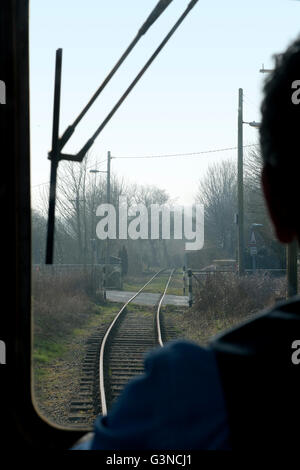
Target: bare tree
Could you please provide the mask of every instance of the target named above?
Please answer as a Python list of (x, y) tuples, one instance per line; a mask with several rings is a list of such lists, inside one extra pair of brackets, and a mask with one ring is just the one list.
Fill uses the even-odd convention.
[(196, 197), (196, 201), (204, 204), (205, 222), (205, 240), (209, 240), (216, 248), (220, 248), (224, 251), (224, 255), (231, 256), (235, 256), (236, 240), (236, 227), (234, 223), (234, 215), (237, 209), (237, 177), (236, 166), (234, 162), (230, 160), (226, 160), (208, 167), (207, 171), (204, 177), (200, 180)]
[[(55, 262), (62, 263), (78, 263), (88, 264), (101, 261), (105, 258), (106, 246), (105, 241), (97, 239), (96, 228), (98, 221), (96, 214), (97, 208), (100, 204), (107, 202), (107, 180), (101, 173), (90, 173), (91, 159), (87, 156), (83, 163), (66, 162), (62, 163), (59, 169), (57, 192), (56, 212), (55, 247)], [(164, 240), (161, 236), (156, 240), (151, 240), (150, 234), (151, 230), (151, 224), (150, 211), (148, 211), (148, 218), (149, 235), (147, 240), (140, 239), (136, 240), (110, 240), (110, 252), (111, 256), (117, 256), (121, 247), (125, 245), (128, 252), (128, 258), (129, 269), (142, 270), (144, 266), (152, 267), (157, 266), (166, 266), (171, 264), (174, 256), (178, 262), (178, 254), (182, 251), (178, 247), (179, 241)], [(118, 216), (120, 197), (125, 197), (129, 208), (141, 202), (148, 209), (153, 203), (162, 206), (170, 204), (170, 198), (166, 191), (155, 186), (147, 186), (127, 184), (124, 180), (111, 175), (111, 189), (110, 200)], [(40, 199), (40, 213), (46, 225), (48, 207), (48, 192), (45, 188)], [(41, 238), (38, 224), (36, 222), (36, 237)], [(117, 218), (117, 234), (118, 232), (118, 217)]]
[(260, 152), (259, 150), (252, 150), (247, 152), (244, 165), (245, 171), (244, 181), (245, 195), (245, 221), (246, 241), (250, 235), (252, 223), (260, 224), (255, 237), (259, 238), (260, 254), (265, 258), (264, 265), (269, 258), (270, 267), (280, 267), (284, 261), (285, 255), (283, 246), (279, 244), (275, 235), (273, 227), (268, 211), (263, 193), (261, 179), (261, 175), (263, 164)]
[(32, 210), (32, 262), (35, 264), (39, 264), (44, 262), (45, 254), (46, 232), (46, 225), (47, 221), (46, 221), (45, 217), (36, 210)]
[(140, 242), (140, 249), (143, 253), (143, 258), (148, 266), (167, 266), (170, 264), (170, 260), (168, 251), (166, 241), (160, 237), (156, 240), (152, 239), (150, 235), (151, 229), (151, 221), (149, 209), (152, 204), (157, 204), (161, 206), (167, 205), (170, 201), (170, 198), (166, 191), (153, 185), (147, 186), (136, 186), (132, 202), (136, 204), (142, 203), (148, 210), (148, 221), (149, 235), (147, 243), (142, 243), (142, 239)]
[[(254, 222), (265, 223), (267, 215), (267, 210), (263, 194), (261, 182), (262, 161), (260, 153), (258, 150), (250, 150), (246, 155), (244, 163), (244, 173), (245, 211), (250, 224)], [(267, 229), (270, 231), (270, 224)]]
[[(223, 256), (236, 257), (236, 226), (234, 222), (234, 215), (237, 210), (237, 179), (236, 162), (228, 160), (209, 166), (205, 176), (200, 180), (196, 200), (204, 204), (205, 214), (205, 245), (220, 257), (220, 247)], [(244, 221), (245, 253), (247, 264), (251, 266), (251, 258), (249, 250), (250, 236), (254, 226), (257, 240), (258, 252), (262, 267), (280, 267), (284, 256), (282, 246), (277, 242), (264, 200), (261, 184), (261, 177), (262, 163), (259, 151), (251, 151), (246, 155), (244, 163)]]

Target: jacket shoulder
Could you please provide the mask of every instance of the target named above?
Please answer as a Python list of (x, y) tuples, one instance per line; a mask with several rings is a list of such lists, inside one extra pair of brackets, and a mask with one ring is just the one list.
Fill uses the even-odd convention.
[(289, 301), (281, 303), (239, 326), (219, 336), (212, 342), (211, 346), (215, 353), (224, 394), (230, 429), (232, 446), (237, 449), (268, 448), (281, 448), (297, 446), (297, 434), (293, 426), (293, 422), (298, 424), (300, 417), (300, 412), (298, 404), (298, 393), (300, 385), (299, 368), (292, 362), (292, 356), (294, 352), (293, 346), (294, 340), (300, 340), (300, 299), (296, 297)]

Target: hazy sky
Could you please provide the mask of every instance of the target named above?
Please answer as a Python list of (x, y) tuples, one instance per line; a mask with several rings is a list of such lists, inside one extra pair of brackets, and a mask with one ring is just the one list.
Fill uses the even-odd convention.
[[(237, 123), (238, 87), (244, 90), (244, 121), (260, 121), (259, 109), (264, 75), (258, 72), (263, 63), (267, 69), (273, 67), (272, 54), (280, 52), (299, 34), (300, 2), (290, 0), (216, 1), (199, 1), (96, 141), (91, 151), (92, 162), (105, 160), (108, 149), (116, 157), (158, 155), (196, 152), (237, 146)], [(76, 117), (131, 41), (158, 0), (123, 0), (51, 0), (31, 0), (30, 13), (31, 142), (33, 196), (41, 189), (40, 183), (49, 182), (50, 164), (47, 155), (51, 145), (55, 55), (56, 48), (63, 48), (60, 135)], [(236, 150), (185, 157), (153, 159), (116, 159), (112, 161), (112, 171), (130, 181), (146, 184), (154, 184), (165, 189), (180, 203), (191, 203), (197, 190), (197, 184), (209, 163), (236, 157)], [(64, 152), (77, 152), (93, 133), (188, 4), (187, 0), (174, 0), (134, 50), (80, 124)], [(244, 125), (244, 145), (256, 143), (258, 138), (257, 129)], [(105, 162), (97, 168), (105, 170)]]

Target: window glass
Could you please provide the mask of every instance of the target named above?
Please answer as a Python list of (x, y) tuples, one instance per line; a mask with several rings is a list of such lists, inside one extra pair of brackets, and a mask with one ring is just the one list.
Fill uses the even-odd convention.
[[(31, 172), (32, 194), (32, 259), (34, 340), (33, 357), (35, 402), (41, 414), (52, 423), (68, 427), (91, 427), (96, 415), (103, 412), (99, 388), (99, 363), (101, 342), (108, 327), (126, 301), (157, 273), (162, 270), (127, 309), (127, 348), (107, 353), (105, 377), (111, 380), (108, 405), (114, 400), (132, 375), (141, 372), (141, 362), (145, 349), (152, 349), (158, 341), (153, 327), (156, 308), (171, 273), (174, 269), (161, 310), (161, 326), (163, 341), (184, 337), (204, 345), (215, 335), (249, 318), (286, 295), (286, 249), (276, 239), (263, 198), (260, 180), (261, 163), (258, 131), (263, 80), (274, 65), (273, 54), (283, 52), (299, 32), (299, 3), (280, 0), (198, 2), (99, 135), (82, 162), (62, 161), (58, 165), (54, 256), (53, 265), (45, 265), (50, 168), (51, 162), (47, 157), (52, 145), (53, 104), (56, 49), (62, 48), (62, 70), (59, 136), (72, 124), (136, 35), (156, 2), (76, 0), (43, 2), (30, 0)], [(182, 13), (188, 3), (175, 0), (141, 38), (96, 101), (79, 123), (61, 153), (75, 155), (92, 136)], [(130, 349), (147, 340), (140, 333), (148, 330), (148, 343), (137, 352)], [(243, 179), (238, 172), (238, 155), (243, 164)], [(244, 121), (238, 129), (238, 118)]]

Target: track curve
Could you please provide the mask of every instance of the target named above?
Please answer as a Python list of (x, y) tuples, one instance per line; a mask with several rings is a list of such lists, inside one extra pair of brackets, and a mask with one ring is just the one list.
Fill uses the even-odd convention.
[(143, 306), (143, 310), (137, 306), (128, 308), (131, 302), (158, 276), (167, 270), (160, 270), (134, 295), (125, 303), (109, 327), (105, 335), (101, 344), (99, 362), (99, 380), (100, 396), (102, 411), (102, 415), (106, 415), (109, 406), (116, 399), (130, 379), (144, 371), (144, 355), (150, 350), (158, 345), (163, 346), (162, 335), (160, 321), (160, 312), (162, 303), (175, 270), (173, 269), (169, 276), (159, 302), (155, 314), (152, 308), (148, 308), (146, 312)]

